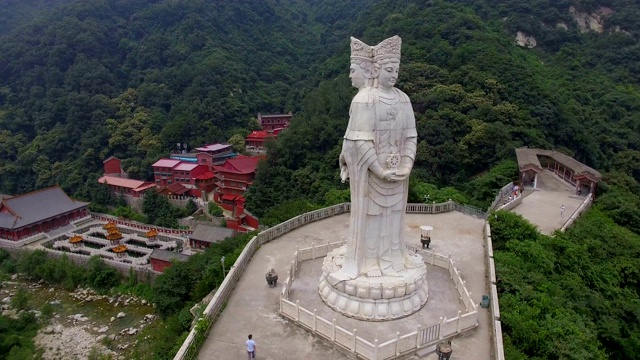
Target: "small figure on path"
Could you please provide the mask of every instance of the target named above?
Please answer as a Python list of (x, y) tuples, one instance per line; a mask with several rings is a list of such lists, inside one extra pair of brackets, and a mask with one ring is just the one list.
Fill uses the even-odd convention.
[(565, 204), (561, 205), (560, 212), (562, 218), (564, 215), (565, 209), (565, 205), (563, 205)]
[(248, 339), (246, 342), (247, 351), (248, 355), (248, 360), (255, 358), (256, 352), (256, 343), (252, 338), (252, 334), (250, 334), (248, 335)]

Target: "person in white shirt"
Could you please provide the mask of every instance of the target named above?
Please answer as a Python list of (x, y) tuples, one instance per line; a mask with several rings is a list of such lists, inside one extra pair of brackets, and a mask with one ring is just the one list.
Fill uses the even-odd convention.
[(256, 348), (256, 343), (252, 338), (252, 334), (250, 334), (248, 335), (248, 339), (246, 342), (247, 351), (248, 355), (248, 360), (253, 360), (251, 359), (255, 358)]

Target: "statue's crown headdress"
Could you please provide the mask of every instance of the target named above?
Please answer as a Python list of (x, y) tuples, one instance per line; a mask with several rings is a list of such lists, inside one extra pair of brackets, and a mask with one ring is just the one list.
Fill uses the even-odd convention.
[(373, 61), (373, 48), (360, 40), (353, 37), (351, 37), (351, 59), (355, 59)]
[(401, 38), (397, 35), (390, 38), (384, 40), (377, 45), (373, 48), (374, 58), (375, 62), (376, 61), (389, 58), (395, 58), (400, 59), (401, 55)]

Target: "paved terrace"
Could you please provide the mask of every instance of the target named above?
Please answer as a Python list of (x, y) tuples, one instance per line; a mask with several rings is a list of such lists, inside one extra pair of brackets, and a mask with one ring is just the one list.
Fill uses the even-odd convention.
[[(521, 204), (514, 208), (512, 211), (521, 215), (532, 223), (537, 226), (540, 232), (547, 235), (551, 235), (555, 230), (560, 229), (563, 225), (580, 205), (584, 201), (585, 197), (572, 196), (575, 191), (573, 187), (549, 171), (545, 170), (538, 174), (538, 184), (539, 191), (525, 190), (523, 199)], [(563, 215), (561, 215), (561, 206), (565, 205), (565, 210)]]
[[(303, 248), (341, 240), (348, 229), (349, 214), (343, 214), (305, 225), (269, 242), (257, 250), (237, 285), (224, 310), (213, 326), (199, 353), (198, 359), (246, 359), (246, 352), (244, 342), (248, 334), (252, 333), (257, 343), (257, 358), (261, 360), (300, 359), (336, 360), (350, 358), (333, 348), (325, 341), (290, 323), (278, 315), (278, 303), (281, 283), (275, 288), (269, 288), (263, 275), (272, 267), (279, 273), (280, 281), (284, 279), (296, 247)], [(431, 248), (440, 254), (451, 255), (476, 303), (480, 303), (481, 295), (489, 293), (486, 279), (482, 230), (485, 221), (456, 212), (439, 214), (407, 214), (405, 231), (407, 242), (412, 245), (419, 245), (420, 225), (433, 225)], [(358, 329), (358, 335), (371, 341), (375, 338), (389, 340), (398, 330), (403, 335), (414, 330), (416, 324), (427, 326), (440, 316), (454, 317), (456, 313), (430, 314), (422, 319), (414, 315), (404, 319), (388, 322), (369, 323), (346, 318), (323, 305), (317, 292), (312, 291), (319, 279), (312, 266), (320, 266), (318, 259), (301, 263), (300, 274), (310, 273), (311, 283), (298, 284), (294, 281), (291, 294), (308, 300), (310, 309), (316, 307), (323, 317), (334, 317), (340, 327)], [(485, 360), (490, 358), (491, 344), (488, 309), (478, 308), (480, 326), (469, 335), (453, 340), (453, 359)], [(424, 309), (431, 307), (436, 311), (446, 302), (459, 301), (458, 309), (464, 308), (457, 296), (456, 290), (446, 282), (446, 276), (438, 268), (430, 267), (429, 302)], [(407, 327), (398, 326), (404, 322), (411, 322)], [(436, 355), (432, 354), (425, 359), (434, 359)]]

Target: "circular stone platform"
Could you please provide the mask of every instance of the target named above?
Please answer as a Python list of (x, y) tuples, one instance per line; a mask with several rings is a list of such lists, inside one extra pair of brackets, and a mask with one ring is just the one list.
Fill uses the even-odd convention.
[(427, 270), (426, 266), (419, 255), (409, 255), (415, 257), (419, 257), (418, 266), (407, 269), (397, 276), (389, 276), (369, 277), (364, 275), (352, 280), (340, 280), (334, 274), (340, 270), (341, 258), (345, 251), (345, 245), (330, 252), (323, 261), (323, 273), (320, 278), (319, 293), (323, 301), (330, 307), (348, 317), (371, 321), (381, 321), (392, 320), (408, 316), (418, 311), (426, 304), (428, 297)]

